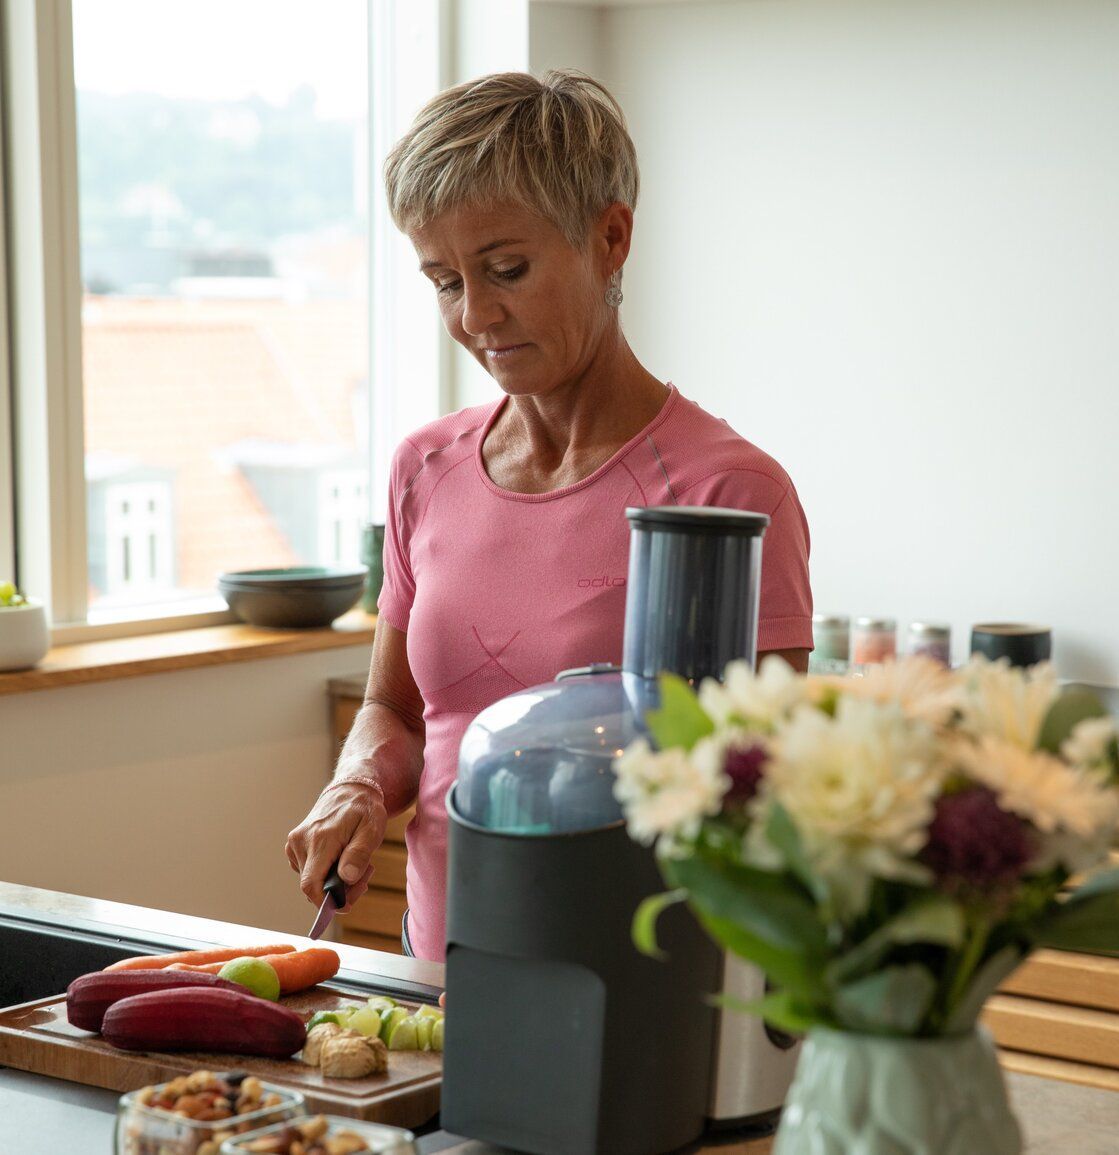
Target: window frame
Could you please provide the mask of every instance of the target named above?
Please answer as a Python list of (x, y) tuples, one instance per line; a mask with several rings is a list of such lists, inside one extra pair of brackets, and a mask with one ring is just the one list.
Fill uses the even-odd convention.
[[(3, 225), (6, 220), (5, 173), (5, 134), (3, 120), (0, 116), (0, 581), (11, 580), (16, 576), (15, 559), (15, 488), (12, 417), (12, 395), (10, 387), (10, 353), (8, 327), (2, 320), (8, 317), (7, 274), (8, 270), (6, 237)], [(4, 95), (0, 91), (0, 108), (4, 103)]]
[[(13, 572), (21, 588), (48, 603), (54, 645), (234, 622), (218, 595), (194, 612), (178, 606), (138, 606), (89, 621), (84, 447), (78, 158), (72, 0), (31, 0), (0, 8), (0, 177), (0, 319), (0, 576)], [(383, 158), (419, 105), (450, 81), (452, 0), (366, 0), (369, 53), (369, 421), (370, 466), (368, 494), (370, 520), (384, 521), (389, 459), (400, 439), (413, 428), (448, 411), (452, 397), (449, 343), (415, 268), (410, 246), (396, 232), (379, 189)], [(408, 388), (391, 387), (406, 378)]]

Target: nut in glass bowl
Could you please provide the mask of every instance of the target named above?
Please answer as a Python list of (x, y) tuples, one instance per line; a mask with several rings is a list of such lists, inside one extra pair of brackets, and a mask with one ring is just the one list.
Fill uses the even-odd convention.
[(320, 1115), (277, 1124), (227, 1140), (220, 1149), (220, 1155), (383, 1155), (416, 1155), (415, 1137), (410, 1131), (384, 1125), (330, 1115)]
[(207, 1071), (197, 1071), (162, 1084), (143, 1088), (122, 1096), (118, 1106), (115, 1149), (118, 1155), (217, 1155), (225, 1139), (304, 1115), (303, 1096), (297, 1092), (263, 1083), (259, 1079), (236, 1072), (223, 1075)]

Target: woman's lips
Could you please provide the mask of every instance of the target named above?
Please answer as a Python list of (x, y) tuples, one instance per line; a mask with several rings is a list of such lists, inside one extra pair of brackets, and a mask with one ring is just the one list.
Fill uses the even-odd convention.
[(486, 358), (492, 361), (499, 362), (511, 357), (528, 348), (530, 346), (526, 343), (494, 348), (485, 348), (484, 351)]

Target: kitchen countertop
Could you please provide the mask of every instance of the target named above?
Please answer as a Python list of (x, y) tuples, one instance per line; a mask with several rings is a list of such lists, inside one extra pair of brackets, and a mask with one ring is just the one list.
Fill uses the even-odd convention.
[[(0, 1069), (0, 1118), (3, 1129), (2, 1149), (15, 1155), (46, 1155), (111, 1151), (117, 1093), (14, 1070)], [(1114, 1155), (1119, 1148), (1119, 1094), (1033, 1076), (1012, 1073), (1007, 1075), (1012, 1101), (1026, 1133), (1025, 1155)], [(147, 936), (168, 936), (229, 945), (271, 941), (275, 932), (0, 882), (0, 914), (34, 920), (55, 920), (77, 928), (130, 929), (139, 940)], [(342, 944), (333, 944), (342, 958), (343, 969), (365, 977), (438, 988), (443, 982), (443, 966)], [(773, 1141), (731, 1134), (706, 1139), (686, 1150), (689, 1155), (768, 1155)], [(421, 1155), (498, 1155), (497, 1148), (432, 1130), (418, 1140)]]
[[(0, 1069), (0, 1114), (5, 1152), (15, 1155), (85, 1155), (111, 1152), (117, 1093), (13, 1070)], [(1026, 1133), (1025, 1155), (1114, 1155), (1119, 1145), (1119, 1094), (1025, 1075), (1007, 1075), (1012, 1101)], [(729, 1135), (710, 1138), (683, 1150), (679, 1155), (770, 1155), (772, 1138), (750, 1139)], [(436, 1130), (418, 1138), (420, 1155), (502, 1155), (497, 1148)]]

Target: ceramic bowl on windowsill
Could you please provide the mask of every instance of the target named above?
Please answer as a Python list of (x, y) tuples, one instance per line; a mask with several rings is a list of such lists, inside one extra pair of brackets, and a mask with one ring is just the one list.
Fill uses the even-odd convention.
[(50, 638), (47, 616), (43, 602), (29, 598), (25, 603), (15, 606), (0, 606), (0, 672), (28, 669), (36, 665), (49, 652)]
[(335, 619), (354, 606), (361, 596), (367, 572), (365, 568), (346, 569), (325, 567), (298, 566), (294, 567), (227, 572), (219, 576), (218, 588), (233, 613), (243, 621), (253, 625), (278, 628), (308, 628), (329, 626)]

